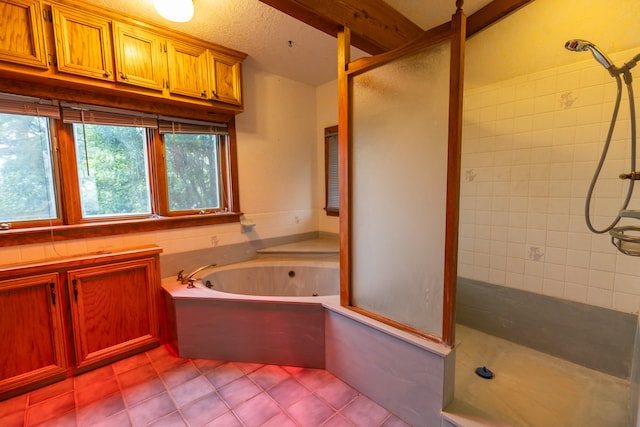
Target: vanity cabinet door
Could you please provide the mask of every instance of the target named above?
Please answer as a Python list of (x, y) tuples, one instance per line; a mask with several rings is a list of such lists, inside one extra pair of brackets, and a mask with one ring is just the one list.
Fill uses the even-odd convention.
[(213, 100), (230, 104), (238, 105), (242, 105), (241, 90), (241, 60), (217, 52), (209, 51), (209, 72), (211, 91), (209, 98)]
[(57, 67), (58, 71), (101, 80), (114, 81), (112, 39), (109, 19), (80, 10), (56, 5), (52, 5), (53, 24), (55, 36)]
[(164, 58), (164, 43), (162, 38), (155, 34), (136, 27), (120, 23), (114, 21), (113, 26), (116, 68), (116, 80), (119, 82), (162, 91), (164, 80), (164, 68), (162, 62)]
[(144, 258), (137, 260), (121, 262), (74, 270), (67, 272), (67, 283), (70, 299), (75, 354), (76, 370), (83, 370), (118, 359), (155, 346), (159, 343), (158, 299), (159, 285), (155, 258)]
[(2, 337), (2, 351), (0, 351), (0, 400), (38, 386), (62, 379), (66, 376), (67, 363), (63, 314), (64, 297), (57, 274), (52, 273), (0, 281), (0, 337)]
[(0, 15), (3, 21), (2, 34), (0, 38), (0, 60), (22, 65), (26, 65), (43, 69), (48, 69), (48, 65), (42, 19), (42, 7), (40, 1), (34, 0), (0, 0)]

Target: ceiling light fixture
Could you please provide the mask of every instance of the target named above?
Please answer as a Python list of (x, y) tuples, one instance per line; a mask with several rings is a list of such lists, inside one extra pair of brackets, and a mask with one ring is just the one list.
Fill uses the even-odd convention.
[(193, 0), (153, 0), (154, 6), (157, 12), (165, 19), (175, 22), (187, 22), (192, 19), (194, 12)]

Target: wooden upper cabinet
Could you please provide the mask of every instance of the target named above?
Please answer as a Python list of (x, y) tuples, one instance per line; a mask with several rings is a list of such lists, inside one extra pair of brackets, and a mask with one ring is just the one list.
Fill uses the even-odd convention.
[(120, 82), (162, 91), (164, 83), (164, 68), (163, 64), (165, 43), (162, 38), (155, 34), (142, 29), (113, 21), (113, 33), (115, 50), (116, 80)]
[(113, 81), (114, 77), (112, 45), (111, 38), (111, 20), (83, 11), (57, 5), (52, 5), (57, 61), (57, 67), (59, 71), (97, 79)]
[(0, 15), (2, 22), (0, 33), (0, 60), (44, 69), (48, 68), (45, 39), (43, 30), (41, 2), (36, 0), (0, 0)]
[(169, 81), (168, 80), (169, 92), (173, 94), (206, 99), (208, 99), (207, 63), (207, 49), (194, 45), (168, 40), (167, 45)]
[(209, 76), (211, 80), (211, 98), (217, 101), (238, 105), (242, 105), (241, 90), (241, 60), (236, 58), (213, 51), (209, 51)]
[(0, 400), (18, 392), (30, 385), (47, 382), (51, 382), (52, 378), (62, 379), (66, 375), (67, 363), (63, 312), (64, 294), (61, 288), (57, 272), (39, 275), (27, 276), (23, 278), (0, 281), (0, 335), (3, 341), (0, 357)]
[(129, 353), (159, 344), (158, 290), (159, 291), (156, 258), (147, 258), (73, 270), (67, 273), (67, 284), (69, 293), (76, 359), (77, 369), (89, 368)]

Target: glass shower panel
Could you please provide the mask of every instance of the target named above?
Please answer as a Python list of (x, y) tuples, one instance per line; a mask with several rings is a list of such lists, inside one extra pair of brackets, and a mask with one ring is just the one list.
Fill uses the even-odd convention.
[(445, 228), (449, 98), (450, 40), (352, 77), (352, 163), (351, 304), (434, 336), (442, 337)]

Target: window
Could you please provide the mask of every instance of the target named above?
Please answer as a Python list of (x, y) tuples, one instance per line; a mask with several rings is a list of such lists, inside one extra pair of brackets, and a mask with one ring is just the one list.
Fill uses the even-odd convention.
[(53, 168), (49, 118), (29, 115), (0, 113), (0, 222), (7, 224), (15, 222), (47, 220), (58, 218), (58, 212)]
[(325, 177), (326, 203), (325, 210), (328, 216), (339, 216), (339, 184), (338, 143), (338, 126), (333, 126), (325, 129), (324, 133), (325, 143)]
[(92, 218), (125, 215), (151, 215), (149, 170), (146, 141), (146, 129), (142, 127), (135, 127), (74, 123), (73, 129), (79, 184), (82, 218)]
[[(234, 134), (230, 136), (228, 123), (197, 122), (105, 107), (81, 105), (0, 94), (0, 222), (3, 233), (0, 245), (21, 244), (19, 229), (28, 229), (30, 243), (52, 239), (54, 229), (60, 239), (106, 235), (129, 232), (239, 221), (236, 162)], [(78, 232), (72, 226), (81, 224), (83, 228)], [(40, 240), (34, 235), (41, 228)]]
[(165, 155), (164, 169), (167, 182), (167, 214), (171, 215), (195, 210), (201, 212), (214, 212), (226, 209), (227, 201), (226, 180), (224, 174), (224, 162), (220, 161), (224, 153), (225, 142), (227, 137), (226, 126), (221, 124), (213, 125), (207, 125), (195, 122), (185, 123), (177, 123), (173, 121), (162, 121), (160, 125), (160, 134), (162, 135)]

